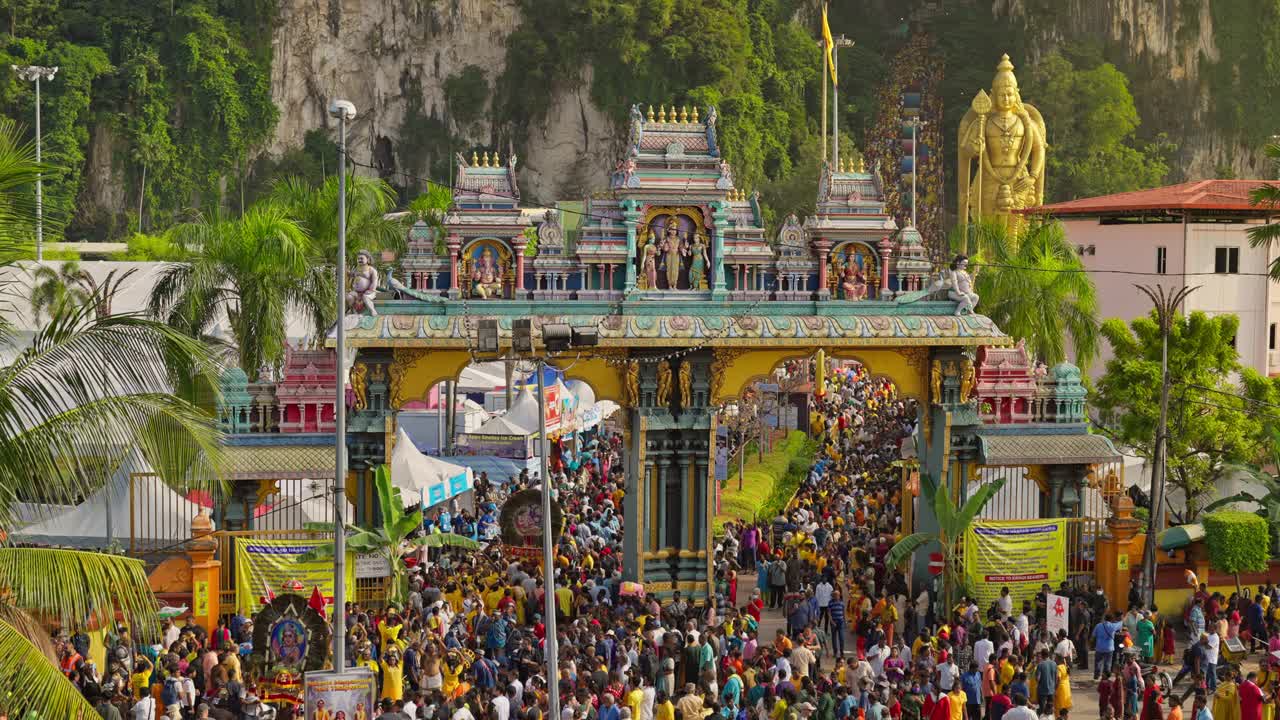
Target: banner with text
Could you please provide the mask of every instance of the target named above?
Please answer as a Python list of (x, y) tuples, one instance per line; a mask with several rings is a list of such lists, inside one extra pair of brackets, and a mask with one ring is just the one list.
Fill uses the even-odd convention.
[(969, 584), (976, 594), (979, 607), (984, 611), (999, 598), (1002, 587), (1008, 587), (1016, 609), (1024, 600), (1032, 601), (1044, 582), (1055, 590), (1066, 577), (1066, 543), (1065, 522), (1061, 520), (1018, 520), (1014, 521), (975, 521), (966, 533), (964, 545), (964, 565)]
[[(316, 586), (327, 603), (332, 603), (335, 585), (332, 558), (320, 560), (302, 561), (298, 559), (316, 547), (331, 542), (326, 540), (280, 540), (247, 539), (236, 542), (236, 604), (238, 611), (247, 616), (253, 616), (261, 607), (265, 599), (290, 591), (308, 598)], [(354, 562), (348, 553), (346, 588), (346, 596), (354, 600)], [(331, 604), (326, 606), (326, 615), (332, 611)]]

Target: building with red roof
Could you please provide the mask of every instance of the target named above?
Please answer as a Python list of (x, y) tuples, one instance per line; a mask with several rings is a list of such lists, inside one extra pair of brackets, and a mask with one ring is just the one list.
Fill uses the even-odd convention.
[[(1250, 192), (1269, 180), (1213, 180), (1187, 182), (1163, 187), (1067, 201), (1028, 210), (1028, 214), (1051, 216), (1060, 220), (1094, 280), (1097, 290), (1100, 318), (1133, 319), (1150, 311), (1150, 301), (1134, 286), (1138, 283), (1171, 287), (1190, 285), (1201, 286), (1187, 299), (1186, 311), (1200, 310), (1212, 315), (1232, 313), (1241, 319), (1236, 344), (1242, 363), (1266, 374), (1280, 374), (1280, 355), (1277, 325), (1280, 321), (1280, 287), (1266, 276), (1270, 264), (1280, 253), (1280, 248), (1250, 248), (1247, 230), (1280, 219), (1280, 208), (1260, 207), (1250, 203)], [(1102, 362), (1091, 368), (1095, 376), (1103, 372)], [(1103, 361), (1109, 356), (1109, 347), (1103, 346)]]

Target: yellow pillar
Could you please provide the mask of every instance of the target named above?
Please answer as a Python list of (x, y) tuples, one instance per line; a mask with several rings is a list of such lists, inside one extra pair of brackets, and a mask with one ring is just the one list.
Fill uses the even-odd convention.
[(214, 557), (217, 549), (217, 541), (213, 534), (213, 524), (203, 510), (191, 521), (192, 539), (187, 551), (191, 560), (192, 580), (192, 615), (195, 622), (211, 633), (216, 626), (219, 614), (221, 562)]
[(1133, 516), (1134, 505), (1127, 495), (1120, 494), (1112, 502), (1112, 516), (1107, 520), (1108, 534), (1097, 540), (1095, 573), (1098, 584), (1104, 591), (1112, 608), (1127, 608), (1129, 584), (1132, 576), (1131, 557), (1136, 534), (1143, 524)]

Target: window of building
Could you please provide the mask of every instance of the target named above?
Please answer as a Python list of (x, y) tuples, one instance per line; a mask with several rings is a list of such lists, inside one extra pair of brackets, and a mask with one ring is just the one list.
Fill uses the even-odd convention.
[(1272, 323), (1269, 325), (1268, 342), (1268, 346), (1269, 350), (1276, 350), (1276, 323)]
[(1167, 248), (1164, 246), (1158, 246), (1156, 249), (1156, 273), (1161, 274), (1166, 274), (1167, 262)]
[(1239, 247), (1217, 247), (1215, 250), (1215, 259), (1214, 272), (1218, 274), (1239, 274)]

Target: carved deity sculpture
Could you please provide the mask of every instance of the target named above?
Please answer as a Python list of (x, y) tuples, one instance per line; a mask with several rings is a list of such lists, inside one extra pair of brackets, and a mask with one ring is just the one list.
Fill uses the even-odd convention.
[(965, 359), (961, 378), (960, 397), (962, 403), (967, 402), (971, 399), (972, 393), (976, 385), (976, 372), (974, 364), (971, 360)]
[(357, 362), (351, 369), (349, 377), (351, 394), (349, 403), (353, 411), (358, 412), (367, 408), (367, 383), (368, 367), (365, 363)]
[(662, 239), (659, 248), (662, 253), (665, 266), (665, 276), (668, 290), (678, 289), (679, 277), (682, 256), (685, 252), (677, 218), (673, 214), (666, 222)]
[(983, 217), (994, 217), (1015, 230), (1022, 219), (1014, 211), (1043, 204), (1047, 127), (1037, 108), (1022, 102), (1010, 58), (1004, 54), (998, 65), (989, 96), (981, 90), (960, 122), (958, 137), (959, 153), (958, 175), (960, 212), (962, 220), (975, 221)]
[(968, 261), (967, 257), (963, 255), (956, 255), (947, 272), (946, 284), (949, 288), (947, 292), (948, 298), (958, 303), (954, 314), (959, 315), (973, 312), (979, 300), (979, 296), (973, 291), (973, 279), (967, 271)]
[(376, 269), (372, 264), (372, 254), (366, 250), (361, 250), (356, 255), (357, 265), (351, 274), (350, 291), (347, 295), (347, 313), (355, 313), (366, 312), (370, 315), (377, 315), (374, 300), (378, 284), (379, 277)]
[(472, 270), (471, 276), (473, 293), (482, 300), (502, 296), (502, 276), (505, 269), (495, 260), (493, 252), (490, 248), (484, 248), (479, 259)]
[(681, 363), (678, 373), (678, 378), (681, 408), (688, 409), (692, 403), (692, 365), (690, 361), (686, 360)]
[(867, 284), (865, 276), (860, 269), (856, 267), (854, 262), (850, 262), (844, 270), (841, 286), (845, 300), (859, 301), (865, 299), (867, 292)]
[(671, 392), (673, 388), (673, 376), (671, 365), (669, 360), (664, 360), (658, 363), (657, 374), (656, 403), (660, 408), (669, 405)]
[(940, 361), (934, 360), (931, 366), (930, 373), (930, 381), (933, 400), (937, 404), (942, 404), (942, 367)]
[(691, 257), (689, 271), (689, 287), (694, 290), (705, 289), (707, 285), (706, 280), (706, 274), (709, 263), (707, 252), (707, 239), (704, 233), (699, 232), (695, 234), (693, 244), (685, 251)]
[(657, 259), (658, 251), (653, 242), (652, 237), (647, 237), (644, 246), (640, 249), (641, 259), (641, 277), (639, 281), (641, 289), (652, 290), (657, 290)]
[(631, 362), (627, 367), (626, 374), (626, 384), (628, 400), (632, 407), (639, 407), (640, 396), (639, 364), (636, 362)]

